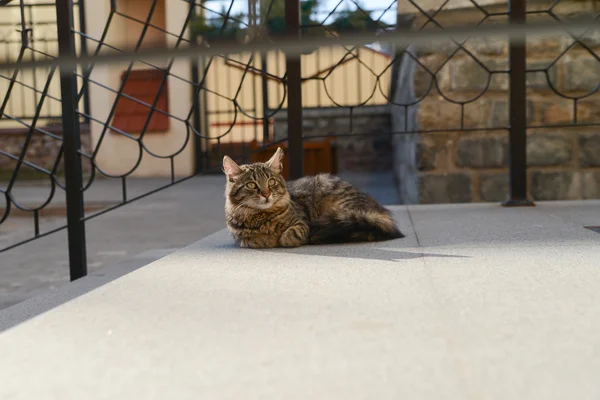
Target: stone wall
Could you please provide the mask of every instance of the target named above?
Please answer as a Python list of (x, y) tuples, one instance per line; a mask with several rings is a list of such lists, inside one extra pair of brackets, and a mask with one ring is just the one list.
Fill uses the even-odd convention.
[[(303, 137), (308, 138), (318, 136), (315, 140), (319, 140), (326, 136), (336, 136), (334, 143), (336, 150), (338, 172), (363, 172), (388, 171), (392, 168), (391, 137), (387, 135), (391, 130), (390, 108), (386, 106), (364, 106), (351, 109), (339, 107), (315, 108), (303, 108)], [(274, 115), (274, 140), (279, 140), (287, 138), (287, 110), (281, 110)]]
[[(509, 156), (507, 135), (471, 133), (424, 134), (419, 145), (420, 197), (421, 203), (465, 202), (480, 201), (504, 201), (509, 193), (508, 162)], [(570, 130), (542, 130), (528, 134), (527, 154), (528, 158), (528, 181), (531, 199), (536, 200), (592, 199), (600, 198), (600, 133), (590, 132), (578, 132)]]
[[(51, 171), (59, 153), (62, 142), (51, 137), (40, 133), (34, 133), (29, 144), (25, 157), (25, 161), (28, 161), (38, 166)], [(11, 154), (18, 157), (24, 145), (28, 131), (24, 129), (7, 129), (0, 131), (0, 150)], [(11, 177), (17, 162), (4, 155), (0, 154), (0, 180), (5, 180)], [(23, 164), (20, 170), (19, 179), (38, 179), (44, 177), (44, 174), (35, 170), (35, 169)], [(89, 153), (91, 145), (89, 131), (86, 125), (82, 125), (82, 134), (81, 138), (83, 150)], [(84, 158), (83, 163), (84, 172), (89, 172), (91, 169), (91, 163)], [(60, 135), (60, 128), (53, 127), (51, 128), (44, 128), (53, 133)], [(57, 172), (61, 173), (64, 170), (62, 161)]]
[[(502, 40), (480, 40), (470, 39), (465, 46), (477, 60), (462, 50), (445, 62), (455, 49), (452, 45), (421, 48), (418, 59), (422, 66), (417, 67), (415, 94), (420, 99), (417, 120), (420, 133), (418, 149), (419, 189), (420, 203), (499, 201), (506, 199), (509, 193), (508, 168), (508, 105), (507, 42)], [(528, 172), (529, 194), (533, 200), (591, 199), (600, 197), (600, 91), (594, 92), (600, 83), (600, 62), (582, 46), (569, 47), (573, 42), (572, 37), (559, 36), (527, 41), (527, 73)], [(600, 56), (600, 31), (583, 37), (584, 44)], [(436, 72), (434, 80), (425, 68)], [(574, 123), (583, 125), (578, 127), (568, 127)], [(582, 99), (573, 102), (574, 96)]]

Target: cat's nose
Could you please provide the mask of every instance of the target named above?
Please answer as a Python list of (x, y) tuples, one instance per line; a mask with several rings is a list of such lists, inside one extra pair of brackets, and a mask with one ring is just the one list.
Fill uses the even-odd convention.
[(270, 193), (262, 193), (263, 196), (268, 200), (268, 199), (270, 195)]

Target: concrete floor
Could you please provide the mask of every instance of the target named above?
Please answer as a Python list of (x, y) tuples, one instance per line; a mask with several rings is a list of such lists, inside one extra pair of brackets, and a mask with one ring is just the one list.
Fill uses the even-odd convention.
[[(113, 274), (105, 270), (122, 264), (125, 270), (146, 264), (167, 254), (197, 241), (225, 227), (224, 216), (224, 176), (218, 175), (197, 177), (151, 195), (91, 220), (86, 224), (88, 264), (91, 275)], [(69, 274), (66, 230), (0, 254), (0, 310), (56, 287), (69, 281)], [(345, 179), (371, 194), (383, 204), (393, 204), (397, 203), (396, 190), (391, 173), (351, 174), (342, 175)], [(96, 180), (85, 194), (86, 205), (102, 208), (119, 203), (122, 198), (121, 180)], [(12, 215), (0, 227), (0, 249), (33, 236), (33, 218), (21, 216), (17, 218)], [(12, 190), (16, 200), (30, 207), (36, 207), (43, 203), (50, 193), (50, 186), (38, 183), (26, 182)], [(169, 183), (166, 179), (132, 179), (128, 179), (127, 194), (130, 199), (144, 194)], [(62, 212), (62, 217), (41, 218), (41, 233), (66, 224), (64, 213), (64, 192), (58, 190), (49, 208)]]
[[(220, 176), (206, 176), (192, 179), (164, 190), (91, 220), (86, 225), (88, 267), (91, 274), (104, 274), (106, 269), (123, 263), (140, 266), (197, 241), (225, 227), (223, 206), (224, 202), (224, 178)], [(34, 241), (0, 254), (0, 310), (50, 289), (56, 288), (69, 280), (69, 268), (66, 230)], [(121, 199), (121, 180), (98, 180), (85, 195), (86, 204), (105, 206), (118, 203)], [(31, 217), (10, 217), (0, 228), (0, 248), (33, 235), (33, 221)], [(144, 194), (169, 182), (165, 179), (131, 179), (128, 185), (128, 198)], [(37, 204), (47, 196), (48, 188), (37, 185), (20, 187), (16, 194), (17, 199), (29, 205)], [(41, 233), (67, 223), (63, 213), (62, 217), (43, 218), (41, 222)], [(64, 207), (64, 192), (58, 192), (51, 208), (58, 210)]]
[(600, 235), (584, 226), (600, 224), (600, 201), (541, 203), (536, 208), (508, 209), (489, 204), (472, 205), (393, 207), (406, 239), (381, 243), (257, 251), (233, 248), (230, 237), (223, 231), (109, 283), (91, 277), (0, 312), (0, 339), (0, 398), (13, 399), (133, 399), (201, 399), (463, 399), (592, 400), (600, 396), (597, 372), (600, 367)]

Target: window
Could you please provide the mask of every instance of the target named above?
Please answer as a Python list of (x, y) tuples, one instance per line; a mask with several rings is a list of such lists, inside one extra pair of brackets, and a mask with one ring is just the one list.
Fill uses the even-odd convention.
[[(149, 69), (151, 70), (132, 70), (123, 89), (123, 93), (151, 105), (149, 106), (144, 105), (124, 97), (118, 99), (113, 122), (113, 126), (128, 133), (141, 133), (147, 120), (151, 110), (150, 106), (154, 103), (155, 99), (158, 94), (165, 73), (164, 71)], [(168, 113), (168, 79), (162, 89), (155, 108), (156, 108), (148, 125), (146, 132), (164, 132), (169, 130), (169, 117), (157, 110), (161, 110)], [(124, 72), (121, 79), (125, 76)]]

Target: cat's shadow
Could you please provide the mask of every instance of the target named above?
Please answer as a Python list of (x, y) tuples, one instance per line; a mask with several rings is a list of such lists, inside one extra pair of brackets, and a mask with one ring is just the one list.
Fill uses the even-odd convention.
[[(284, 253), (312, 256), (320, 256), (342, 258), (349, 258), (370, 260), (397, 261), (429, 257), (436, 258), (471, 258), (470, 256), (452, 255), (421, 252), (413, 252), (405, 251), (400, 248), (390, 247), (395, 241), (389, 242), (367, 243), (332, 245), (309, 245), (296, 248), (285, 249), (285, 248), (251, 250), (254, 251)], [(224, 248), (238, 249), (238, 247), (232, 242), (218, 246)], [(249, 251), (246, 249), (239, 249), (242, 251)]]

